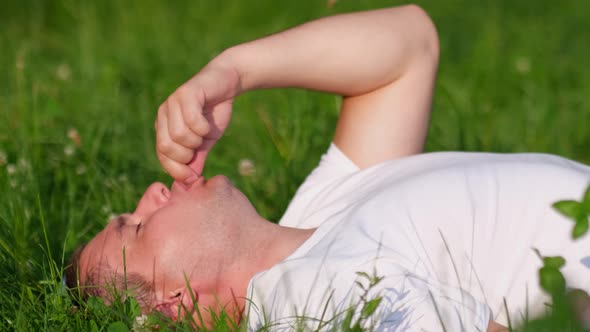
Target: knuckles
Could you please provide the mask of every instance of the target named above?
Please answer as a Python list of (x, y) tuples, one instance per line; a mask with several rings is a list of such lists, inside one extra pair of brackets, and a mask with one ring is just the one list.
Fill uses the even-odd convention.
[(167, 140), (161, 139), (156, 143), (156, 147), (157, 151), (163, 154), (169, 154), (172, 150), (173, 152), (174, 147), (172, 142)]
[(163, 116), (167, 113), (167, 100), (159, 106), (157, 113), (157, 119), (158, 119)]
[(186, 84), (181, 84), (183, 85), (179, 86), (171, 96), (172, 97), (177, 97), (178, 99), (182, 99), (179, 97), (185, 98), (189, 97), (193, 95), (192, 89)]
[(199, 146), (202, 142), (202, 138), (198, 136), (191, 132), (187, 129), (181, 129), (175, 130), (170, 132), (170, 138), (175, 142), (188, 148), (195, 148)]
[(201, 136), (207, 135), (209, 131), (209, 125), (206, 120), (195, 111), (189, 111), (185, 113), (185, 122), (187, 126), (197, 134)]
[(157, 153), (167, 157), (170, 160), (184, 164), (188, 163), (193, 158), (194, 152), (192, 149), (178, 144), (171, 140), (166, 138), (160, 138), (156, 144), (156, 149)]
[[(184, 84), (179, 87), (159, 106), (154, 124), (156, 135), (156, 152), (161, 165), (174, 179), (181, 180), (189, 176), (186, 165), (194, 156), (194, 149), (198, 148), (202, 143), (205, 137), (210, 131), (211, 125), (208, 120), (203, 114), (203, 110), (200, 105), (192, 106), (188, 103), (183, 103), (183, 101), (189, 101), (193, 98), (196, 98), (195, 93), (188, 84)], [(178, 113), (182, 114), (182, 125), (173, 121), (179, 121)]]
[(174, 131), (169, 131), (170, 138), (175, 142), (178, 143), (182, 143), (189, 139), (189, 136), (187, 132), (183, 130), (172, 130)]
[(158, 158), (162, 166), (173, 178), (177, 179), (181, 179), (185, 177), (184, 172), (182, 172), (176, 164), (172, 161), (160, 154), (158, 154)]

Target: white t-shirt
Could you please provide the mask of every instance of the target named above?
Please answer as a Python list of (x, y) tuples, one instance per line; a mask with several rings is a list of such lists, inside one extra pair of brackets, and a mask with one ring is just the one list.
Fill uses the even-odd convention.
[[(444, 326), (447, 331), (486, 331), (490, 318), (507, 325), (505, 299), (511, 321), (515, 325), (524, 318), (541, 314), (548, 299), (539, 288), (538, 271), (542, 263), (531, 248), (537, 248), (545, 256), (562, 255), (568, 262), (562, 270), (572, 288), (590, 289), (590, 241), (588, 236), (572, 243), (570, 235), (573, 223), (552, 209), (552, 202), (565, 199), (580, 199), (590, 182), (590, 168), (564, 158), (540, 154), (503, 154), (446, 152), (421, 154), (385, 162), (361, 171), (333, 143), (318, 166), (300, 187), (280, 222), (284, 226), (317, 229), (307, 241), (285, 260), (253, 277), (248, 288), (249, 304), (246, 311), (249, 330), (257, 330), (266, 326), (272, 331), (288, 331), (294, 328), (338, 325), (346, 316), (346, 310), (356, 305), (354, 319), (360, 318), (363, 304), (378, 297), (382, 299), (373, 315), (362, 324), (378, 331), (442, 331)], [(369, 279), (358, 272), (383, 279), (365, 293)]]

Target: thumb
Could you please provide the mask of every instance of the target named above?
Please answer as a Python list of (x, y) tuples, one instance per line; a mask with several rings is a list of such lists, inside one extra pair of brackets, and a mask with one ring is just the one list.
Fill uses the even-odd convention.
[(192, 159), (188, 164), (189, 167), (199, 175), (203, 175), (202, 174), (207, 156), (210, 150), (215, 143), (215, 140), (209, 139), (205, 139), (202, 144), (202, 145), (197, 148), (194, 155)]

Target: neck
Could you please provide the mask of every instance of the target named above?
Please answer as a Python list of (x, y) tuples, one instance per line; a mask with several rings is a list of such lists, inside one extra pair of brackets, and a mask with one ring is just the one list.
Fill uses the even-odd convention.
[(231, 277), (221, 279), (226, 281), (219, 284), (218, 294), (225, 292), (229, 289), (232, 297), (233, 308), (230, 312), (238, 313), (236, 321), (240, 319), (245, 306), (249, 281), (258, 273), (270, 269), (293, 253), (298, 248), (312, 235), (315, 229), (300, 229), (280, 226), (260, 217), (252, 223), (243, 223), (243, 230), (239, 242), (239, 255), (234, 255), (233, 263), (225, 267), (222, 275)]

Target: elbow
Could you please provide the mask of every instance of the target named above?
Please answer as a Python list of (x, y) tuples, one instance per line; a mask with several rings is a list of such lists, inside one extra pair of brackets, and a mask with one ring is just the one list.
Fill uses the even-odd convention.
[(416, 55), (421, 58), (426, 58), (437, 66), (439, 60), (440, 48), (438, 34), (436, 27), (432, 19), (424, 9), (417, 5), (412, 4), (404, 6), (404, 10), (407, 11), (407, 17), (409, 17), (412, 22), (411, 27), (414, 29), (412, 33), (414, 39), (414, 43)]

